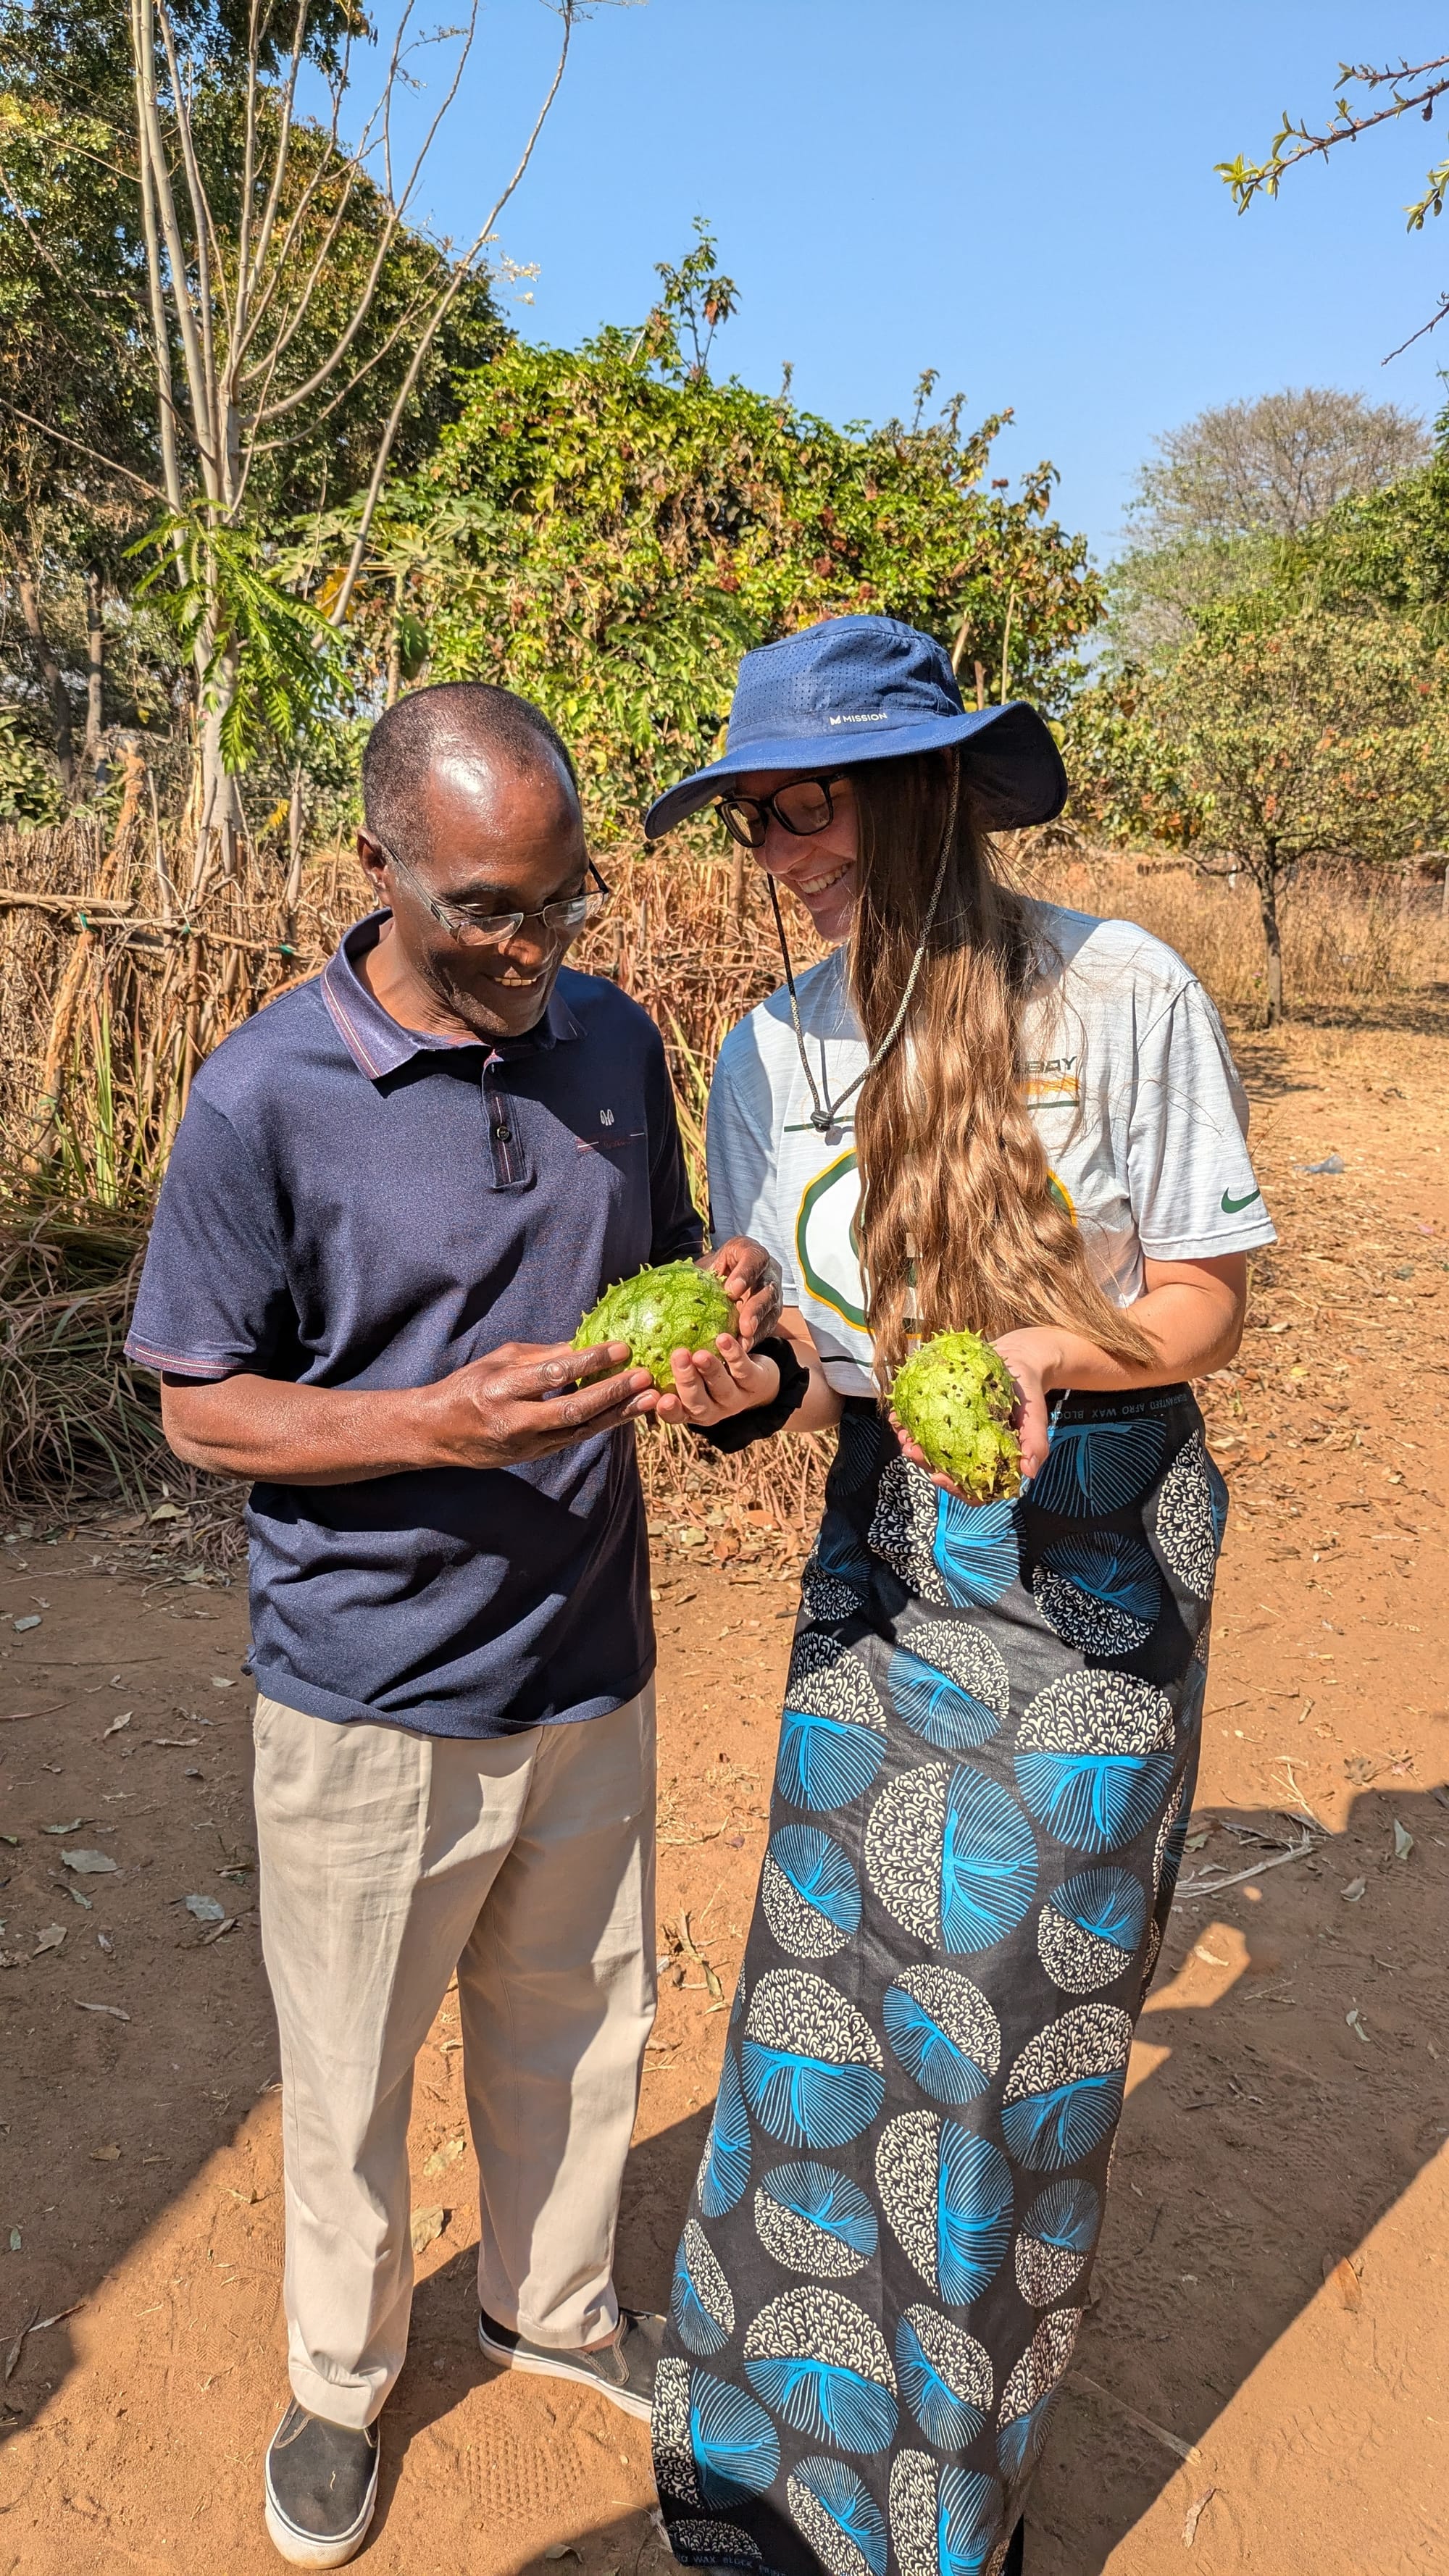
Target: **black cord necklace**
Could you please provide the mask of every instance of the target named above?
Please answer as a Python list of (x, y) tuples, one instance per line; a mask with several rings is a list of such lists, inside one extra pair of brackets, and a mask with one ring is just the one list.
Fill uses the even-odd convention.
[(951, 788), (946, 822), (926, 915), (902, 997), (890, 1027), (859, 1075), (833, 1100), (822, 1096), (810, 1066), (805, 1045), (791, 958), (774, 876), (767, 871), (767, 883), (780, 946), (798, 1055), (813, 1104), (809, 1120), (810, 1127), (822, 1135), (839, 1125), (839, 1113), (887, 1055), (903, 1030), (937, 912), (954, 835), (958, 806), (960, 769), (958, 752), (952, 756)]

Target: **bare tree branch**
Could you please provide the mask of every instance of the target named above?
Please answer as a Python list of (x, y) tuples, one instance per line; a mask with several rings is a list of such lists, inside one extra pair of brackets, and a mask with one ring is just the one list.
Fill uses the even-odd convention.
[(524, 176), (564, 77), (580, 0), (560, 0), (563, 34), (553, 77), (514, 172), (434, 308), (430, 323), (421, 338), (381, 436), (352, 551), (329, 620), (340, 629), (345, 620), (366, 551), (372, 521), (398, 428), (430, 345), (493, 231), (496, 222)]

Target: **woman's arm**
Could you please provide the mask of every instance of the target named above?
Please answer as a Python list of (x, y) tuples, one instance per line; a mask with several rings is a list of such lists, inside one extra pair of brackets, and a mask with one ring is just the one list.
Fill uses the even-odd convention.
[[(1032, 1327), (999, 1336), (995, 1343), (1017, 1386), (1023, 1476), (1035, 1476), (1047, 1460), (1048, 1397), (1057, 1390), (1122, 1391), (1173, 1383), (1206, 1375), (1226, 1364), (1238, 1350), (1247, 1303), (1247, 1255), (1235, 1254), (1193, 1262), (1144, 1261), (1144, 1293), (1131, 1305), (1131, 1316), (1157, 1348), (1158, 1358), (1150, 1364), (1119, 1362), (1082, 1335), (1054, 1327)], [(902, 1448), (918, 1465), (929, 1465), (919, 1448), (902, 1436)]]

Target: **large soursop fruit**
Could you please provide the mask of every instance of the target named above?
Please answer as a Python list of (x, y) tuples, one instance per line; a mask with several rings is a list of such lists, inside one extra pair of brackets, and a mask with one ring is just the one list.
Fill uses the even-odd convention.
[(907, 1359), (896, 1374), (890, 1397), (900, 1422), (937, 1472), (947, 1475), (962, 1492), (978, 1502), (1015, 1496), (1020, 1491), (1020, 1445), (1010, 1423), (1015, 1387), (1003, 1362), (989, 1344), (971, 1332), (935, 1336)]
[(572, 1342), (576, 1351), (608, 1340), (628, 1343), (633, 1365), (647, 1368), (661, 1392), (674, 1388), (669, 1355), (676, 1349), (712, 1349), (717, 1335), (737, 1331), (737, 1309), (725, 1294), (718, 1277), (682, 1260), (646, 1269), (609, 1289), (582, 1322)]

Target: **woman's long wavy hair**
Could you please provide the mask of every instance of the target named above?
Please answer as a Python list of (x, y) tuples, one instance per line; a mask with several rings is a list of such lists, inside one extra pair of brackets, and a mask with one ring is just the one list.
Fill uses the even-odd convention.
[(904, 1029), (861, 1089), (854, 1126), (862, 1196), (858, 1223), (877, 1378), (884, 1392), (913, 1338), (967, 1327), (988, 1337), (1035, 1324), (1076, 1329), (1125, 1363), (1157, 1357), (1142, 1330), (1107, 1299), (1092, 1277), (1074, 1221), (1052, 1187), (1048, 1161), (1025, 1099), (1024, 1012), (1055, 960), (1034, 907), (1006, 881), (990, 841), (973, 817), (963, 779), (952, 817), (954, 755), (927, 755), (857, 766), (852, 773), (859, 818), (858, 897), (849, 949), (849, 988), (867, 1044), (878, 1047), (896, 1017), (919, 945), (949, 823), (950, 837), (937, 909)]

